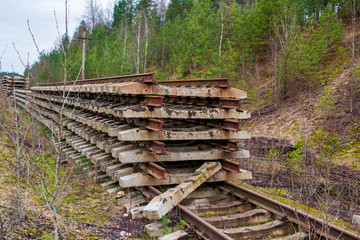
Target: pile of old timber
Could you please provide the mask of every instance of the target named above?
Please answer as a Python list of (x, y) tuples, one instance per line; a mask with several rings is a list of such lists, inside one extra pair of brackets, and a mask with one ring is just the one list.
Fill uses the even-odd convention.
[(31, 87), (31, 99), (21, 99), (22, 105), (55, 133), (60, 132), (65, 142), (78, 152), (75, 157), (86, 156), (92, 164), (102, 170), (111, 180), (108, 184), (118, 184), (121, 188), (166, 185), (176, 185), (153, 199), (145, 206), (141, 207), (142, 216), (152, 219), (159, 219), (203, 183), (247, 179), (251, 178), (251, 173), (240, 168), (238, 161), (249, 157), (249, 152), (239, 147), (239, 140), (250, 138), (250, 133), (241, 130), (241, 121), (250, 117), (249, 113), (241, 109), (241, 102), (248, 96), (245, 92), (229, 86), (227, 79), (188, 80), (168, 81), (154, 81), (154, 73), (77, 81), (55, 84), (44, 84)]

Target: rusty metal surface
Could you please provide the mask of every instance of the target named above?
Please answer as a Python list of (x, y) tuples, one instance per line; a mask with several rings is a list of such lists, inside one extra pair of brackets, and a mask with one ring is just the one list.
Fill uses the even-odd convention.
[(107, 77), (92, 79), (90, 79), (74, 81), (65, 82), (49, 83), (45, 83), (37, 84), (37, 86), (45, 87), (46, 86), (63, 86), (74, 85), (95, 84), (110, 83), (131, 82), (137, 82), (151, 84), (155, 84), (154, 77), (154, 73), (144, 73), (146, 74), (125, 75), (123, 76)]
[(162, 131), (162, 126), (163, 128), (164, 121), (157, 119), (148, 119), (148, 124), (146, 124), (145, 128), (151, 130), (151, 131), (160, 132)]
[(224, 121), (220, 123), (220, 127), (223, 129), (233, 131), (238, 131), (240, 128), (240, 122), (236, 120), (226, 119)]
[(154, 163), (148, 163), (147, 165), (146, 163), (147, 172), (151, 175), (157, 178), (158, 179), (165, 179), (165, 174), (167, 171), (166, 169)]
[(219, 107), (221, 108), (232, 109), (236, 109), (241, 107), (241, 101), (243, 100), (239, 99), (227, 98), (224, 98), (220, 99), (219, 103)]
[(312, 215), (279, 202), (261, 194), (254, 191), (238, 185), (228, 182), (226, 182), (218, 185), (219, 188), (226, 191), (231, 193), (238, 197), (247, 199), (248, 201), (269, 211), (279, 216), (285, 217), (291, 221), (300, 225), (305, 229), (309, 230), (313, 230), (320, 235), (333, 240), (337, 239), (342, 240), (351, 240), (360, 239), (360, 235), (354, 233), (318, 218)]
[(145, 96), (144, 102), (143, 100), (141, 104), (142, 105), (143, 105), (155, 107), (161, 107), (163, 104), (164, 96), (160, 96), (154, 95), (156, 96), (149, 95), (151, 96)]
[(240, 164), (236, 162), (230, 160), (226, 160), (226, 159), (221, 161), (222, 167), (225, 170), (232, 172), (239, 172), (241, 171), (240, 166)]

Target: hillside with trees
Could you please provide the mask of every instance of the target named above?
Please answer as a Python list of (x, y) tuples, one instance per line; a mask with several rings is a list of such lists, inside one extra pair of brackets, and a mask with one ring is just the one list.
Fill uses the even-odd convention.
[[(265, 118), (255, 118), (250, 126), (254, 126), (254, 134), (266, 132), (274, 136), (290, 138), (294, 144), (304, 132), (312, 136), (316, 130), (321, 129), (328, 131), (335, 128), (344, 148), (350, 142), (353, 153), (350, 158), (359, 157), (359, 151), (352, 148), (359, 143), (359, 137), (356, 133), (359, 128), (359, 87), (358, 44), (359, 34), (358, 17), (360, 10), (360, 2), (356, 0), (340, 1), (336, 0), (316, 1), (303, 0), (299, 1), (288, 0), (284, 1), (272, 0), (245, 1), (225, 0), (172, 0), (167, 5), (165, 0), (120, 0), (116, 2), (108, 18), (104, 18), (104, 12), (94, 0), (87, 2), (87, 11), (84, 15), (84, 20), (72, 37), (63, 35), (61, 44), (49, 52), (43, 52), (36, 63), (31, 66), (31, 74), (37, 82), (63, 81), (65, 68), (67, 80), (76, 80), (81, 78), (82, 42), (81, 38), (85, 28), (87, 41), (85, 69), (85, 78), (91, 78), (149, 72), (155, 72), (158, 80), (192, 78), (228, 77), (233, 85), (249, 92), (248, 108), (261, 115), (262, 110), (280, 108), (289, 104), (298, 113), (291, 116), (293, 122), (282, 124), (287, 118), (287, 108), (276, 117), (271, 115), (272, 120), (281, 124), (282, 128), (269, 129), (269, 124), (265, 124), (267, 131), (261, 126), (270, 121)], [(64, 52), (66, 52), (66, 69), (64, 65)]]

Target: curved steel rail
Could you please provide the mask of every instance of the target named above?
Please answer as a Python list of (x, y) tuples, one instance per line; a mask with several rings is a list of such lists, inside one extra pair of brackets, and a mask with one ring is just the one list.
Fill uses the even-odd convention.
[[(215, 184), (221, 189), (227, 192), (231, 192), (234, 195), (240, 198), (246, 199), (253, 204), (271, 212), (276, 215), (287, 218), (290, 221), (297, 224), (306, 230), (307, 229), (326, 238), (326, 239), (351, 240), (360, 239), (360, 235), (332, 224), (321, 219), (277, 201), (250, 189), (228, 182)], [(185, 221), (192, 224), (197, 229), (197, 233), (205, 239), (233, 239), (195, 214), (190, 211), (185, 207), (179, 204), (178, 205), (182, 217)], [(153, 187), (149, 187), (147, 188), (156, 194), (160, 194), (162, 193)]]
[(316, 233), (329, 239), (336, 239), (349, 240), (360, 239), (360, 235), (347, 230), (325, 221), (302, 211), (289, 206), (272, 199), (259, 193), (239, 185), (234, 184), (229, 182), (218, 184), (218, 187), (223, 190), (228, 191), (238, 197), (247, 199), (251, 203), (258, 206), (263, 208), (277, 215), (284, 217), (306, 229), (310, 229), (315, 231)]
[(143, 74), (139, 74), (129, 75), (110, 77), (97, 78), (93, 79), (89, 79), (73, 81), (66, 82), (46, 83), (42, 83), (36, 85), (38, 86), (54, 86), (71, 85), (75, 85), (94, 84), (111, 83), (132, 82), (137, 82), (151, 84), (155, 84), (154, 77), (154, 73), (147, 73)]
[(168, 86), (193, 86), (191, 87), (207, 86), (223, 88), (229, 88), (229, 82), (227, 78), (198, 79), (177, 80), (161, 81), (154, 81), (154, 73), (145, 73), (143, 74), (126, 75), (122, 76), (108, 77), (89, 79), (65, 82), (45, 83), (40, 83), (35, 86), (54, 86), (75, 85), (94, 84), (113, 83), (132, 82), (136, 82), (148, 84), (156, 84)]

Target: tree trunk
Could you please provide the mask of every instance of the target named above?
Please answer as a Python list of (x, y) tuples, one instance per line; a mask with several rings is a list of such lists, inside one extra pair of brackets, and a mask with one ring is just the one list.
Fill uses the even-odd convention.
[[(21, 164), (21, 157), (20, 150), (21, 146), (20, 141), (20, 136), (19, 132), (20, 122), (19, 115), (17, 109), (17, 101), (15, 97), (14, 113), (15, 115), (15, 125), (16, 123), (15, 130), (15, 144), (16, 150), (17, 170), (17, 188), (18, 200), (17, 207), (19, 214), (19, 219), (20, 225), (22, 221), (24, 216), (22, 200), (21, 179), (22, 181)], [(16, 94), (15, 90), (13, 94)]]
[(123, 72), (123, 68), (125, 61), (126, 52), (127, 40), (127, 24), (125, 20), (125, 32), (124, 41), (123, 56), (122, 54), (123, 59), (121, 67), (121, 73)]
[(223, 34), (224, 28), (224, 22), (223, 20), (224, 16), (222, 3), (220, 1), (220, 6), (221, 22), (221, 31), (220, 36), (219, 47), (219, 51), (220, 65), (221, 65), (222, 49)]
[(147, 17), (145, 12), (144, 11), (145, 27), (145, 38), (146, 36), (145, 42), (145, 46), (144, 61), (144, 74), (146, 71), (146, 66), (147, 56), (148, 40), (148, 30)]
[(137, 37), (137, 58), (136, 69), (136, 73), (139, 74), (140, 70), (140, 42), (141, 26), (141, 22), (140, 13), (138, 16), (139, 21)]
[(317, 22), (319, 20), (320, 8), (320, 0), (317, 0), (316, 3), (315, 18)]
[(165, 45), (165, 36), (163, 42), (162, 47), (162, 51), (161, 64), (162, 70), (164, 66), (164, 59)]
[(82, 49), (82, 80), (85, 80), (85, 64), (86, 54), (85, 56), (86, 50), (85, 52), (86, 48), (86, 29), (85, 24), (83, 24), (83, 28), (82, 39), (83, 43), (81, 44), (83, 44)]

